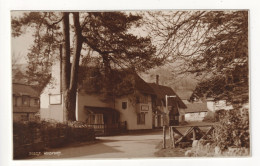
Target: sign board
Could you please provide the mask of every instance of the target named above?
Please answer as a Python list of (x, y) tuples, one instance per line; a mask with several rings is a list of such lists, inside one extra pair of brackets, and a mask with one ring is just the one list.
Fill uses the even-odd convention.
[(147, 105), (141, 105), (141, 111), (149, 111), (149, 106)]
[(61, 104), (61, 94), (50, 94), (49, 96), (49, 100), (50, 104)]

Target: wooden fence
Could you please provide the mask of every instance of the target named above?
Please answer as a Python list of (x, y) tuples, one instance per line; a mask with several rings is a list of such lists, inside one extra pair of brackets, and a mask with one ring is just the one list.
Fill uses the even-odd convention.
[(93, 127), (95, 132), (95, 135), (98, 136), (105, 136), (114, 135), (122, 133), (125, 133), (127, 130), (127, 125), (125, 120), (124, 122), (120, 122), (113, 124), (88, 124), (88, 127)]
[[(192, 143), (193, 140), (207, 139), (211, 139), (212, 135), (210, 135), (214, 132), (214, 128), (213, 125), (203, 125), (197, 126), (191, 125), (187, 125), (185, 126), (169, 126), (169, 130), (170, 142), (171, 142), (170, 146), (171, 148), (175, 148), (176, 146), (182, 142), (188, 142)], [(166, 148), (166, 128), (167, 127), (163, 126), (163, 148)], [(182, 129), (180, 128), (187, 128), (187, 129), (184, 134), (178, 130)], [(200, 129), (203, 128), (205, 129)]]

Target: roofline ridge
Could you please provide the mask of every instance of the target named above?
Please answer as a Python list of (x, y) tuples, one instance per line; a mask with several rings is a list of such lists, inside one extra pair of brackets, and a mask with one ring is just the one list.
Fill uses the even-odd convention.
[(12, 82), (12, 84), (16, 84), (28, 86), (32, 86), (33, 85), (27, 84), (22, 83)]

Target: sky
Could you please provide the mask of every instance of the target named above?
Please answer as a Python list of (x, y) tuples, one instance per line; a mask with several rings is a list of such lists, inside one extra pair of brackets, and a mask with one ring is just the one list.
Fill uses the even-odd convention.
[(21, 63), (26, 63), (27, 59), (27, 53), (29, 52), (28, 50), (33, 43), (33, 39), (32, 34), (23, 34), (22, 36), (14, 38), (12, 36), (11, 42), (12, 56), (15, 55), (15, 57), (19, 57), (18, 61), (16, 62), (20, 64)]
[[(17, 64), (22, 64), (27, 63), (27, 55), (29, 52), (29, 50), (28, 50), (33, 43), (34, 38), (33, 38), (32, 34), (33, 33), (28, 30), (25, 33), (18, 37), (11, 37), (11, 48), (12, 58), (15, 58)], [(142, 27), (141, 28), (129, 30), (129, 33), (133, 33), (134, 35), (141, 36), (143, 37), (147, 35), (147, 32), (144, 31)], [(11, 17), (21, 17), (24, 11), (12, 11), (11, 13)], [(71, 39), (73, 39), (72, 36)], [(125, 12), (128, 13), (130, 12)], [(134, 13), (133, 11), (132, 13)]]
[[(32, 32), (31, 34), (28, 30), (27, 32), (18, 37), (11, 37), (11, 52), (12, 56), (16, 56), (14, 57), (19, 59), (17, 61), (18, 64), (22, 64), (27, 62), (27, 55), (29, 51), (28, 50), (33, 43), (33, 41)], [(21, 16), (21, 12), (16, 11), (12, 11), (11, 14), (12, 17), (17, 17)]]

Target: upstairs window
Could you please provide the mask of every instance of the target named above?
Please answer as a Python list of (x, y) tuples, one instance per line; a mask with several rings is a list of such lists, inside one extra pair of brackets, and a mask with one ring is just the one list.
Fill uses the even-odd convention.
[(34, 99), (34, 105), (39, 105), (39, 99)]
[(122, 109), (127, 109), (127, 102), (122, 102)]
[(17, 97), (15, 96), (13, 96), (13, 106), (15, 106), (16, 108), (17, 104)]
[(29, 96), (22, 96), (22, 105), (25, 106), (30, 106), (30, 100)]

